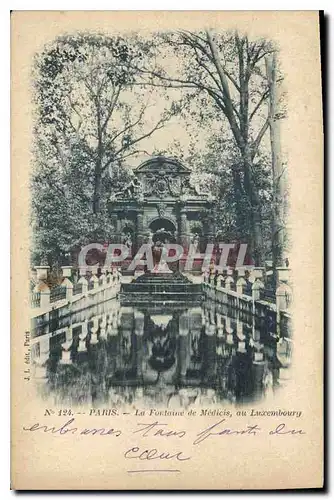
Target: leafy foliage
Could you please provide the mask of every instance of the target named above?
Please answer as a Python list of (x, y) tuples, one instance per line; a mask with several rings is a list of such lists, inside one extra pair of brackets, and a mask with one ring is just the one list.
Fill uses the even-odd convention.
[[(182, 31), (162, 35), (162, 40), (180, 62), (177, 68), (167, 68), (162, 65), (156, 72), (146, 68), (143, 72), (143, 79), (148, 74), (153, 80), (149, 84), (171, 88), (179, 88), (194, 95), (194, 104), (190, 112), (202, 128), (212, 128), (215, 123), (220, 125), (221, 138), (229, 145), (234, 160), (228, 165), (231, 170), (230, 181), (233, 185), (233, 195), (230, 203), (235, 206), (237, 227), (242, 234), (246, 235), (256, 263), (261, 264), (264, 258), (263, 231), (262, 208), (262, 178), (266, 174), (262, 171), (261, 146), (265, 140), (269, 126), (269, 119), (267, 105), (270, 90), (266, 71), (266, 58), (277, 50), (269, 40), (250, 40), (247, 36), (234, 32), (217, 33), (213, 34), (208, 30), (204, 32), (194, 32)], [(219, 149), (219, 139), (212, 146)]]
[(180, 104), (170, 99), (157, 118), (151, 116), (159, 90), (149, 95), (136, 81), (139, 68), (150, 61), (154, 54), (154, 44), (135, 35), (124, 38), (80, 33), (76, 35), (59, 37), (36, 56), (34, 93), (36, 109), (35, 146), (35, 167), (32, 179), (33, 195), (33, 221), (35, 235), (33, 261), (44, 256), (55, 263), (58, 255), (64, 255), (81, 244), (93, 241), (107, 241), (112, 230), (107, 213), (107, 200), (112, 190), (116, 191), (129, 174), (125, 164), (126, 159), (140, 152), (139, 143), (164, 126), (172, 116), (180, 112)]
[[(176, 137), (168, 148), (153, 148), (151, 154), (169, 154), (177, 156), (193, 169), (193, 181), (212, 193), (217, 198), (216, 226), (225, 241), (237, 240), (250, 243), (258, 264), (262, 263), (271, 246), (271, 214), (269, 208), (273, 198), (272, 164), (270, 156), (268, 101), (270, 91), (265, 60), (277, 50), (270, 41), (254, 40), (235, 32), (221, 33), (180, 31), (154, 34), (147, 40), (133, 33), (126, 37), (81, 33), (59, 37), (36, 56), (34, 93), (36, 106), (35, 147), (35, 167), (32, 179), (33, 197), (32, 223), (34, 228), (33, 262), (38, 264), (43, 257), (51, 264), (63, 259), (82, 245), (91, 242), (108, 242), (113, 231), (107, 208), (108, 196), (128, 183), (131, 173), (126, 163), (140, 154), (150, 154), (140, 146), (176, 116), (183, 123), (188, 145)], [(281, 106), (276, 112), (275, 120), (285, 116)], [(277, 84), (283, 79), (277, 68)]]

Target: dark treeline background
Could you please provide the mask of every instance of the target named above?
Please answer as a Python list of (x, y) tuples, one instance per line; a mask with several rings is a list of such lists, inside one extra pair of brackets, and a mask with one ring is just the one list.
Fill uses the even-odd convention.
[[(217, 33), (206, 31), (194, 33), (184, 31), (156, 34), (144, 39), (136, 34), (126, 37), (82, 33), (58, 38), (36, 55), (34, 69), (35, 130), (34, 137), (34, 165), (32, 179), (32, 265), (47, 262), (51, 265), (63, 264), (67, 256), (76, 249), (90, 242), (109, 242), (111, 231), (107, 202), (111, 192), (117, 192), (129, 178), (132, 165), (138, 165), (143, 155), (163, 154), (177, 157), (193, 170), (192, 181), (210, 191), (217, 199), (216, 222), (218, 239), (225, 242), (238, 241), (247, 243), (255, 264), (262, 265), (266, 259), (273, 260), (274, 266), (283, 265), (287, 243), (285, 224), (287, 205), (287, 186), (284, 161), (280, 149), (279, 126), (285, 112), (277, 48), (269, 40), (251, 40), (244, 34), (235, 32)], [(163, 131), (176, 122), (183, 127), (183, 133), (166, 144), (158, 143)]]

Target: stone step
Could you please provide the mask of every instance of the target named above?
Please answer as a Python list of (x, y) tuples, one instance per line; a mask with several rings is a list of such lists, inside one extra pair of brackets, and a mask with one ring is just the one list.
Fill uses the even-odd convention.
[(199, 303), (202, 297), (202, 284), (194, 284), (186, 277), (179, 273), (168, 274), (146, 273), (130, 283), (122, 283), (119, 296), (121, 303), (135, 303), (166, 302)]
[(154, 273), (145, 273), (137, 278), (134, 283), (167, 283), (191, 283), (189, 279), (180, 273), (168, 274), (169, 273), (164, 274)]
[(121, 291), (119, 295), (120, 305), (127, 305), (134, 304), (137, 306), (142, 305), (149, 306), (147, 305), (168, 304), (173, 305), (177, 304), (179, 307), (183, 304), (200, 304), (202, 300), (202, 293), (162, 293), (140, 292), (127, 292), (123, 293)]
[(190, 293), (197, 292), (201, 292), (202, 288), (202, 284), (184, 283), (186, 284), (180, 283), (122, 283), (121, 288), (121, 292), (140, 291), (165, 292), (175, 293), (178, 292), (185, 292)]

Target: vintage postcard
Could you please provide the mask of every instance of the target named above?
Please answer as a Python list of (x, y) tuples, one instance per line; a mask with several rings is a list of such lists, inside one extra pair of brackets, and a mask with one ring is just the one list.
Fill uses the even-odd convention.
[(319, 12), (211, 12), (13, 11), (11, 21), (12, 253), (11, 257), (12, 299), (11, 364), (12, 423), (11, 488), (18, 490), (243, 490), (323, 488), (323, 300), (322, 296), (323, 220), (323, 136)]

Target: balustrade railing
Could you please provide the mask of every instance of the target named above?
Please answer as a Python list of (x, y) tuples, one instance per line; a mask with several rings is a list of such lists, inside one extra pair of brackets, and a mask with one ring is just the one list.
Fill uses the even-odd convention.
[(75, 295), (82, 294), (83, 292), (83, 285), (80, 283), (76, 283), (73, 287), (73, 295)]
[(50, 292), (50, 303), (56, 302), (57, 301), (62, 300), (66, 298), (66, 287), (62, 286), (55, 286), (57, 287), (53, 287)]
[[(32, 309), (39, 309), (48, 310), (51, 303), (54, 308), (54, 304), (65, 299), (71, 303), (74, 299), (78, 300), (88, 292), (94, 294), (116, 286), (119, 282), (119, 272), (115, 270), (103, 270), (103, 273), (98, 279), (96, 275), (98, 270), (94, 268), (92, 275), (89, 271), (87, 278), (87, 269), (81, 268), (79, 282), (73, 283), (72, 274), (72, 268), (69, 266), (63, 266), (63, 281), (59, 284), (49, 289), (48, 280), (49, 266), (37, 266), (37, 278), (38, 282), (30, 292), (30, 304)], [(108, 291), (106, 297), (111, 297)]]
[[(262, 316), (272, 311), (281, 311), (288, 312), (292, 302), (292, 292), (291, 288), (288, 284), (289, 276), (289, 268), (279, 268), (280, 274), (280, 278), (279, 285), (276, 290), (270, 286), (271, 282), (267, 278), (263, 268), (254, 268), (250, 272), (242, 270), (229, 270), (215, 275), (207, 273), (203, 274), (203, 282), (206, 287), (207, 295), (225, 303), (243, 310), (255, 311), (258, 315)], [(250, 303), (248, 297), (252, 298)]]
[(268, 288), (264, 288), (260, 290), (260, 299), (265, 301), (268, 302), (276, 304), (276, 291), (272, 289)]
[(40, 307), (41, 296), (40, 292), (31, 292), (30, 301), (31, 307), (35, 308)]

